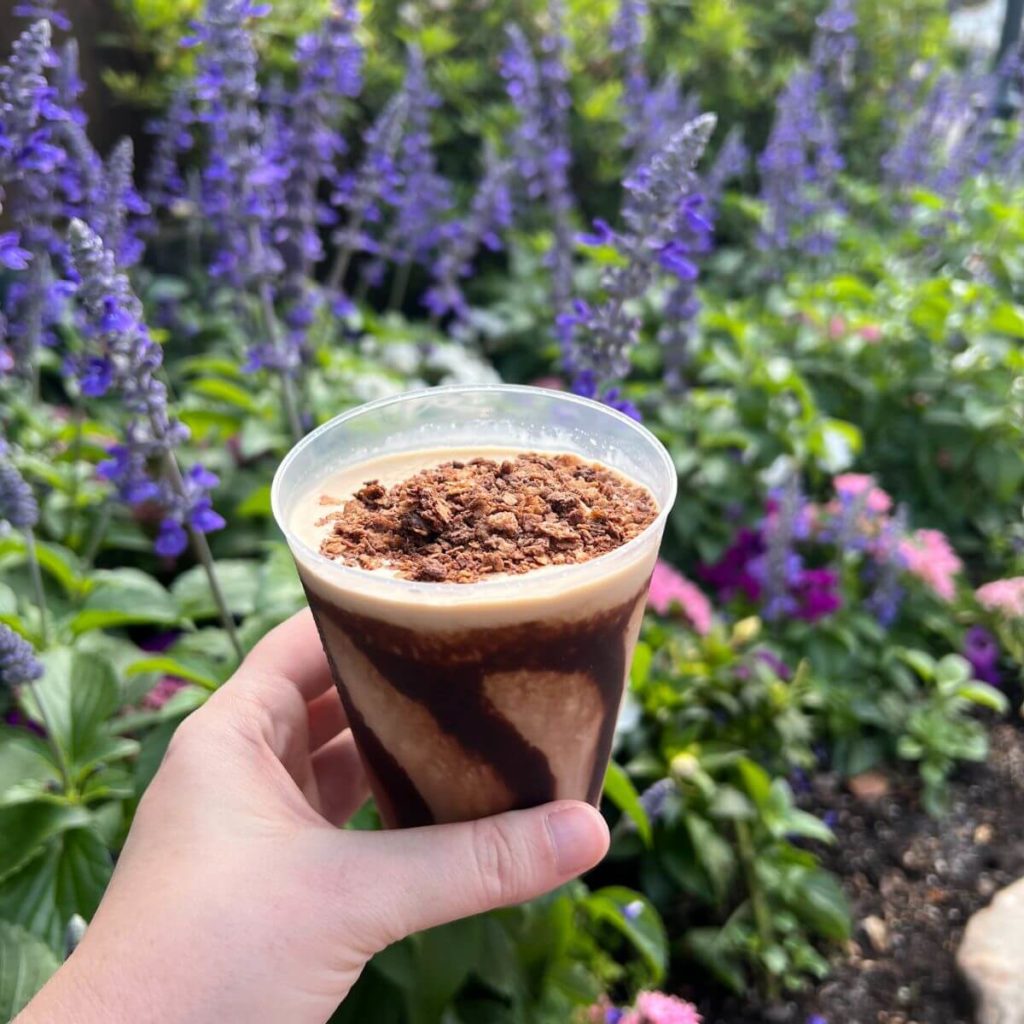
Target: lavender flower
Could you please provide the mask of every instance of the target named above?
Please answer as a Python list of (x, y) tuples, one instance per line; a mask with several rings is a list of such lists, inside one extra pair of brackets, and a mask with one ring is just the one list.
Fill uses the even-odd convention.
[(56, 100), (61, 109), (65, 111), (70, 119), (81, 127), (85, 126), (88, 119), (80, 104), (80, 99), (84, 91), (84, 84), (79, 75), (79, 52), (77, 40), (71, 38), (66, 41), (61, 49), (54, 79)]
[(21, 530), (34, 528), (38, 521), (39, 511), (37, 502), (31, 488), (14, 465), (0, 454), (0, 526)]
[(796, 542), (807, 535), (806, 506), (798, 475), (792, 472), (784, 485), (773, 493), (769, 512), (761, 526), (765, 547), (764, 553), (750, 562), (749, 571), (760, 586), (764, 618), (770, 621), (798, 612), (799, 606), (796, 594), (803, 578), (803, 561), (796, 549)]
[(55, 0), (32, 0), (32, 2), (23, 2), (15, 4), (12, 12), (15, 16), (34, 20), (39, 19), (46, 19), (62, 31), (70, 31), (71, 24), (67, 16), (57, 9)]
[(0, 686), (11, 688), (32, 682), (43, 676), (43, 666), (39, 661), (32, 645), (7, 625), (0, 623)]
[(601, 278), (605, 300), (596, 307), (578, 299), (572, 313), (560, 317), (564, 360), (578, 393), (618, 400), (615, 383), (626, 376), (630, 367), (630, 354), (639, 336), (640, 318), (629, 310), (630, 304), (642, 298), (659, 274), (664, 273), (680, 281), (693, 281), (698, 276), (690, 234), (709, 229), (700, 212), (700, 200), (694, 192), (697, 182), (694, 170), (717, 122), (713, 115), (701, 116), (679, 130), (659, 152), (624, 181), (626, 196), (623, 208), (624, 229), (618, 233), (602, 222), (595, 223), (596, 233), (590, 240), (615, 245), (624, 263), (607, 269)]
[(2, 232), (0, 236), (0, 266), (10, 270), (23, 270), (27, 268), (32, 254), (20, 246), (20, 236), (15, 232)]
[(113, 252), (117, 266), (127, 267), (135, 264), (142, 255), (143, 244), (136, 234), (138, 219), (149, 212), (149, 206), (138, 194), (134, 187), (133, 172), (134, 162), (132, 141), (126, 137), (118, 143), (109, 156), (104, 171), (102, 197), (92, 222), (99, 232), (106, 248)]
[(829, 6), (816, 20), (817, 31), (812, 42), (811, 59), (813, 67), (822, 77), (833, 101), (838, 101), (849, 88), (852, 79), (854, 62), (858, 45), (855, 31), (858, 21), (852, 0), (831, 0)]
[(317, 201), (321, 182), (337, 184), (336, 160), (346, 151), (345, 142), (335, 127), (341, 116), (343, 99), (356, 97), (361, 92), (363, 52), (354, 36), (358, 23), (358, 14), (354, 0), (345, 0), (332, 11), (317, 32), (303, 36), (298, 40), (296, 57), (299, 70), (299, 80), (294, 95), (288, 99), (291, 113), (285, 137), (289, 172), (284, 187), (284, 213), (276, 230), (275, 241), (291, 274), (310, 278), (313, 266), (324, 257), (317, 225), (331, 221), (332, 212)]
[[(195, 467), (180, 481), (172, 452), (188, 437), (188, 430), (169, 413), (166, 389), (158, 375), (162, 361), (161, 347), (152, 340), (143, 320), (142, 308), (125, 275), (116, 269), (113, 254), (105, 248), (98, 235), (80, 221), (74, 220), (69, 231), (72, 260), (81, 282), (77, 295), (83, 310), (88, 352), (73, 364), (84, 395), (94, 398), (114, 391), (130, 415), (122, 443), (109, 449), (109, 459), (98, 467), (100, 476), (116, 485), (120, 498), (131, 506), (151, 502), (165, 509), (156, 545), (159, 555), (180, 555), (187, 543), (185, 523), (199, 534), (222, 527), (224, 521), (213, 511), (208, 492), (216, 485), (216, 477), (201, 467)], [(153, 466), (159, 466), (163, 473), (155, 476)]]
[(835, 178), (843, 166), (831, 118), (822, 105), (822, 77), (812, 69), (801, 69), (791, 76), (777, 103), (774, 123), (765, 149), (758, 162), (761, 179), (761, 197), (765, 207), (766, 223), (759, 237), (759, 245), (766, 250), (785, 251), (795, 249), (809, 255), (825, 255), (834, 247), (835, 237), (828, 220), (841, 209), (835, 195)]
[(376, 252), (376, 244), (364, 229), (366, 224), (380, 221), (382, 214), (381, 204), (397, 202), (401, 180), (396, 164), (396, 154), (402, 139), (409, 107), (409, 98), (403, 88), (391, 99), (364, 135), (365, 150), (357, 171), (340, 179), (332, 199), (346, 211), (346, 222), (335, 231), (332, 239), (339, 249), (327, 283), (328, 292), (336, 293), (342, 287), (348, 266), (353, 255), (359, 251)]
[(145, 189), (145, 196), (153, 212), (172, 210), (186, 195), (186, 185), (180, 169), (181, 156), (193, 149), (194, 141), (191, 129), (193, 123), (192, 96), (190, 89), (182, 86), (174, 93), (164, 117), (149, 123), (146, 128), (156, 139)]
[(280, 257), (268, 240), (280, 198), (277, 192), (285, 171), (266, 160), (260, 144), (264, 128), (257, 104), (259, 96), (255, 50), (247, 20), (265, 15), (269, 8), (246, 0), (208, 0), (203, 17), (187, 44), (201, 46), (195, 90), (201, 106), (199, 120), (206, 124), (209, 134), (209, 157), (203, 173), (203, 206), (220, 246), (210, 270), (240, 288), (258, 287), (278, 274), (282, 266)]
[(562, 31), (562, 10), (558, 0), (552, 0), (548, 9), (551, 26), (541, 40), (540, 59), (536, 58), (522, 30), (513, 25), (508, 28), (508, 44), (502, 58), (501, 67), (508, 94), (519, 114), (519, 123), (512, 139), (518, 174), (529, 198), (544, 198), (553, 231), (553, 242), (546, 261), (552, 273), (552, 302), (557, 316), (566, 310), (572, 289), (572, 260), (573, 244), (571, 224), (573, 202), (568, 177), (571, 158), (568, 129), (570, 101), (567, 85), (568, 75), (565, 63), (565, 40)]
[(450, 185), (437, 171), (430, 133), (430, 110), (438, 105), (440, 99), (430, 88), (422, 55), (417, 46), (410, 46), (408, 53), (407, 69), (403, 90), (408, 99), (405, 132), (396, 156), (395, 168), (401, 187), (396, 199), (393, 219), (381, 245), (381, 254), (402, 266), (421, 260), (437, 245), (442, 220), (451, 205)]
[(651, 822), (655, 822), (663, 817), (669, 797), (676, 792), (678, 788), (676, 782), (670, 777), (666, 777), (657, 781), (643, 791), (639, 797), (641, 805)]
[(865, 568), (865, 573), (872, 590), (864, 604), (882, 626), (891, 626), (898, 616), (905, 594), (903, 579), (906, 569), (906, 559), (901, 549), (906, 533), (906, 510), (900, 508), (893, 517), (885, 522), (872, 548), (872, 559)]
[(24, 30), (14, 44), (9, 62), (0, 68), (0, 183), (9, 183), (14, 176), (20, 177), (27, 173), (47, 174), (53, 171), (60, 161), (60, 150), (51, 144), (45, 123), (55, 111), (51, 88), (47, 82), (45, 69), (52, 66), (55, 60), (50, 46), (51, 32), (49, 21), (42, 20)]
[(749, 149), (743, 140), (742, 129), (737, 125), (730, 128), (710, 167), (702, 179), (701, 190), (713, 210), (718, 208), (726, 183), (746, 173), (750, 157)]
[(460, 320), (466, 315), (467, 307), (459, 282), (471, 273), (473, 258), (480, 247), (495, 251), (502, 247), (501, 233), (511, 225), (512, 207), (509, 189), (512, 167), (509, 161), (500, 160), (492, 148), (488, 147), (485, 153), (484, 173), (466, 218), (449, 224), (442, 237), (439, 255), (434, 265), (433, 283), (424, 296), (423, 303), (437, 319), (451, 312)]
[(649, 84), (644, 55), (647, 8), (646, 0), (620, 0), (617, 13), (611, 27), (610, 49), (621, 56), (624, 68), (623, 101), (626, 126), (623, 145), (632, 150), (643, 138), (648, 112)]

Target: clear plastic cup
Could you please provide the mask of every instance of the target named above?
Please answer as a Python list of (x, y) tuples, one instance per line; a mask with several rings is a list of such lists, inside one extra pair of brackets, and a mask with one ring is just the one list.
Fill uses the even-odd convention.
[[(619, 708), (665, 523), (676, 494), (675, 468), (661, 443), (644, 426), (598, 403), (558, 391), (509, 385), (441, 387), (380, 400), (342, 414), (301, 440), (279, 466), (272, 487), (272, 509), (292, 551), (384, 823), (391, 828), (470, 819), (562, 798), (599, 801)], [(299, 537), (292, 521), (302, 499), (334, 473), (384, 456), (424, 450), (463, 449), (478, 447), (572, 453), (615, 469), (651, 490), (660, 514), (641, 534), (617, 549), (586, 562), (466, 583), (410, 581), (345, 565), (323, 556)]]

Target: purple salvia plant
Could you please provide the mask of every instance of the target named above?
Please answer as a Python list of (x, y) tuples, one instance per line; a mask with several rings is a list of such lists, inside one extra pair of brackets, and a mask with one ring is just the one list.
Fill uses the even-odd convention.
[(190, 87), (184, 84), (174, 92), (164, 117), (149, 122), (147, 129), (156, 139), (145, 188), (145, 196), (154, 215), (179, 209), (186, 195), (186, 185), (181, 169), (181, 158), (195, 147), (192, 131), (193, 121), (193, 99)]
[(749, 166), (750, 152), (743, 139), (742, 127), (734, 125), (727, 133), (710, 167), (703, 176), (701, 190), (713, 211), (717, 208), (728, 182), (745, 174)]
[(10, 690), (38, 679), (43, 675), (43, 666), (38, 659), (35, 651), (31, 644), (6, 624), (0, 624), (0, 689), (5, 687)]
[(341, 178), (332, 198), (334, 203), (344, 210), (344, 222), (334, 231), (332, 239), (338, 248), (327, 282), (328, 293), (338, 296), (335, 303), (342, 304), (341, 291), (352, 257), (359, 252), (375, 253), (378, 247), (365, 228), (381, 220), (384, 206), (397, 202), (401, 185), (401, 178), (396, 165), (396, 156), (403, 137), (409, 106), (409, 98), (403, 88), (392, 97), (365, 134), (365, 149), (358, 168), (352, 173)]
[(798, 474), (792, 471), (783, 485), (770, 494), (770, 509), (762, 524), (761, 533), (764, 543), (764, 552), (750, 562), (749, 571), (760, 587), (764, 618), (772, 621), (797, 613), (799, 605), (795, 596), (803, 575), (803, 561), (796, 548), (797, 542), (807, 537), (809, 525), (806, 502), (803, 495)]
[(831, 0), (830, 4), (816, 20), (816, 30), (811, 49), (811, 64), (824, 82), (825, 89), (834, 103), (839, 103), (852, 84), (854, 65), (858, 44), (855, 32), (858, 22), (853, 0)]
[(500, 159), (492, 148), (488, 147), (485, 153), (484, 172), (467, 216), (449, 223), (443, 233), (437, 258), (433, 265), (433, 281), (423, 298), (423, 304), (430, 312), (435, 322), (452, 313), (458, 321), (464, 319), (468, 309), (460, 282), (471, 273), (473, 260), (480, 247), (497, 252), (502, 246), (502, 233), (508, 229), (512, 220), (512, 205), (509, 184), (512, 173), (511, 161)]
[(821, 75), (813, 69), (801, 68), (791, 76), (777, 102), (774, 122), (767, 144), (758, 161), (761, 180), (761, 197), (765, 211), (765, 223), (757, 241), (764, 250), (780, 252), (796, 250), (808, 255), (825, 255), (833, 249), (836, 240), (829, 219), (841, 209), (835, 194), (835, 179), (843, 165), (832, 121), (823, 104)]
[(249, 291), (259, 300), (262, 321), (255, 326), (260, 341), (251, 347), (249, 366), (269, 368), (280, 376), (285, 419), (296, 439), (302, 435), (294, 379), (301, 357), (282, 334), (276, 315), (274, 283), (283, 269), (283, 261), (273, 242), (273, 226), (279, 221), (284, 205), (282, 186), (289, 169), (268, 156), (264, 123), (258, 105), (257, 57), (248, 21), (265, 15), (270, 7), (247, 0), (207, 0), (203, 18), (186, 44), (201, 47), (194, 88), (199, 107), (198, 120), (207, 126), (208, 154), (202, 177), (202, 208), (213, 229), (218, 249), (209, 270), (242, 291)]
[(381, 241), (379, 259), (369, 266), (370, 282), (376, 284), (383, 270), (382, 261), (389, 258), (397, 267), (392, 288), (391, 305), (398, 306), (403, 298), (411, 264), (425, 261), (438, 242), (444, 219), (451, 207), (451, 191), (449, 183), (438, 172), (432, 142), (430, 124), (431, 110), (441, 102), (430, 86), (422, 55), (418, 47), (409, 46), (404, 90), (408, 98), (405, 131), (396, 156), (395, 167), (401, 184), (389, 225)]
[(871, 545), (872, 560), (865, 564), (865, 572), (872, 589), (864, 604), (883, 626), (891, 626), (897, 618), (905, 596), (904, 577), (906, 569), (906, 561), (900, 545), (907, 535), (907, 512), (901, 506), (894, 515), (884, 522), (878, 535)]
[(75, 364), (82, 391), (88, 398), (115, 394), (129, 415), (122, 442), (109, 450), (110, 458), (99, 466), (99, 474), (115, 486), (121, 499), (130, 506), (153, 503), (163, 510), (154, 550), (161, 556), (176, 557), (184, 552), (190, 534), (196, 553), (205, 569), (226, 630), (240, 656), (241, 652), (232, 618), (226, 609), (205, 535), (224, 526), (224, 520), (213, 509), (211, 495), (218, 478), (198, 463), (182, 474), (174, 451), (188, 438), (188, 429), (170, 413), (166, 389), (159, 375), (162, 364), (162, 349), (151, 337), (143, 319), (142, 307), (126, 276), (116, 268), (113, 254), (105, 249), (100, 237), (80, 220), (72, 220), (69, 231), (71, 257), (80, 282), (77, 293), (88, 350)]
[(134, 162), (133, 144), (129, 138), (124, 138), (113, 148), (104, 168), (103, 195), (95, 224), (107, 249), (113, 252), (118, 267), (129, 267), (138, 262), (144, 247), (138, 236), (139, 219), (149, 213), (149, 206), (136, 191), (133, 178)]
[(335, 7), (318, 30), (299, 38), (296, 54), (299, 77), (294, 94), (287, 100), (290, 110), (286, 133), (289, 165), (289, 172), (284, 188), (285, 209), (275, 237), (295, 289), (298, 279), (310, 280), (315, 266), (323, 257), (319, 226), (330, 221), (333, 211), (319, 202), (318, 195), (322, 183), (337, 186), (336, 160), (346, 152), (346, 143), (336, 128), (342, 116), (344, 101), (358, 97), (362, 87), (363, 50), (355, 38), (359, 15), (354, 0), (346, 0)]
[(611, 25), (610, 46), (612, 52), (619, 55), (623, 66), (623, 111), (626, 128), (623, 138), (624, 144), (631, 151), (644, 139), (648, 110), (650, 83), (646, 68), (644, 48), (647, 34), (647, 3), (643, 0), (620, 0), (617, 13)]
[(563, 342), (563, 361), (577, 393), (601, 399), (637, 417), (637, 409), (620, 399), (617, 384), (629, 373), (631, 352), (638, 340), (641, 320), (634, 307), (662, 273), (679, 281), (694, 281), (698, 273), (690, 240), (692, 233), (708, 230), (700, 211), (702, 200), (695, 191), (698, 181), (695, 168), (717, 123), (714, 115), (702, 115), (677, 131), (657, 153), (624, 180), (623, 229), (617, 232), (601, 221), (595, 222), (595, 234), (584, 238), (586, 242), (614, 245), (621, 258), (621, 264), (608, 267), (602, 275), (603, 300), (598, 306), (576, 299), (573, 311), (559, 318)]
[(500, 63), (507, 92), (518, 112), (519, 121), (512, 140), (517, 173), (528, 198), (545, 200), (554, 240), (546, 261), (552, 274), (552, 301), (556, 316), (566, 310), (572, 287), (573, 259), (572, 220), (573, 204), (568, 178), (571, 157), (568, 132), (569, 98), (564, 54), (565, 42), (562, 32), (560, 4), (554, 2), (548, 7), (551, 24), (541, 43), (541, 56), (538, 60), (521, 28), (514, 25), (507, 29), (508, 43)]
[(31, 488), (17, 468), (4, 454), (0, 453), (0, 533), (10, 528), (18, 530), (32, 529), (37, 524), (39, 516), (38, 504)]
[(57, 102), (68, 115), (70, 119), (83, 128), (88, 119), (79, 102), (84, 91), (84, 83), (79, 76), (79, 52), (77, 40), (72, 38), (65, 41), (60, 51), (59, 62), (54, 75), (54, 84)]
[(72, 26), (70, 21), (66, 15), (58, 9), (55, 0), (32, 0), (32, 2), (21, 2), (14, 5), (12, 12), (14, 16), (32, 20), (45, 19), (58, 29), (62, 31), (70, 31)]
[(641, 130), (638, 135), (634, 151), (633, 166), (637, 166), (662, 147), (671, 135), (700, 114), (700, 97), (695, 93), (689, 93), (683, 90), (678, 75), (672, 71), (659, 82), (651, 86), (647, 95)]

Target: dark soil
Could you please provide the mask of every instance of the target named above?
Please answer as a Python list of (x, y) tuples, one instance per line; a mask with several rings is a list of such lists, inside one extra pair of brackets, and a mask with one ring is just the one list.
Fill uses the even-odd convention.
[(937, 821), (921, 810), (912, 777), (889, 779), (889, 794), (871, 802), (855, 797), (827, 775), (816, 780), (812, 802), (817, 812), (836, 811), (838, 843), (823, 856), (824, 864), (844, 881), (855, 924), (854, 938), (836, 958), (832, 975), (812, 994), (782, 1006), (766, 1008), (742, 1007), (733, 1000), (708, 1001), (702, 1008), (705, 1024), (803, 1024), (817, 1013), (830, 1024), (971, 1024), (970, 1003), (955, 970), (954, 956), (968, 917), (989, 902), (994, 892), (1024, 875), (1024, 732), (1009, 723), (993, 728), (989, 761), (963, 769), (953, 783), (949, 816)]

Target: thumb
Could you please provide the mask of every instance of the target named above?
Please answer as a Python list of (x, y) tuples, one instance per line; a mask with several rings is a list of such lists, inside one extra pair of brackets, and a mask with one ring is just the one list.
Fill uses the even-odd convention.
[(501, 906), (522, 902), (547, 892), (595, 865), (606, 853), (609, 843), (608, 826), (595, 808), (585, 803), (563, 801), (532, 809), (510, 812), (472, 822), (374, 833), (343, 833), (344, 839), (359, 839), (363, 847), (355, 859), (365, 873), (365, 884), (376, 891), (377, 901), (372, 925), (384, 932), (374, 937), (384, 946), (412, 933)]

